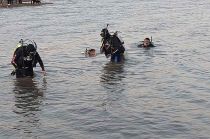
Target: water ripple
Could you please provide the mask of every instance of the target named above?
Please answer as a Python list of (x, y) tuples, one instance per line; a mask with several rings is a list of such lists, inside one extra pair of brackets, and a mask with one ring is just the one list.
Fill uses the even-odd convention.
[[(209, 30), (209, 2), (205, 0), (201, 1), (179, 0), (154, 1), (140, 0), (108, 0), (104, 1), (90, 0), (85, 1), (77, 0), (68, 0), (58, 1), (52, 0), (53, 4), (31, 7), (8, 8), (0, 9), (0, 56), (1, 60), (0, 71), (1, 88), (0, 101), (1, 114), (0, 123), (0, 138), (70, 138), (74, 139), (99, 138), (110, 139), (129, 138), (137, 139), (142, 138), (183, 138), (187, 139), (210, 138), (209, 129), (209, 106), (210, 93), (209, 80)], [(41, 74), (39, 64), (35, 69), (35, 78), (17, 79), (9, 74), (14, 69), (10, 63), (14, 48), (21, 38), (35, 40), (38, 45), (38, 51), (44, 62), (47, 73), (46, 77)], [(100, 30), (110, 23), (109, 32), (119, 31), (125, 43), (126, 48), (125, 61), (121, 63), (110, 63), (103, 54), (99, 54), (99, 49), (101, 45)], [(152, 37), (156, 47), (149, 49), (136, 48), (138, 44), (146, 37)], [(97, 57), (85, 57), (82, 53), (87, 47), (97, 49)]]

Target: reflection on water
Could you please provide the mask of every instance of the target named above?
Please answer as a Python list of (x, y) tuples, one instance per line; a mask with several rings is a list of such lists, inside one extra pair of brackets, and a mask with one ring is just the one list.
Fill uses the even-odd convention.
[(110, 88), (110, 87), (114, 89), (114, 90), (109, 90), (111, 91), (115, 91), (116, 88), (117, 90), (117, 87), (122, 85), (122, 79), (126, 77), (123, 75), (124, 69), (124, 63), (116, 63), (110, 62), (106, 64), (103, 68), (102, 73), (100, 77), (100, 81), (102, 86), (108, 89)]
[[(14, 80), (14, 89), (13, 89), (15, 100), (14, 109), (13, 107), (13, 112), (17, 114), (18, 118), (18, 122), (15, 128), (16, 130), (20, 130), (21, 132), (25, 134), (30, 134), (26, 136), (29, 136), (38, 130), (39, 125), (41, 124), (39, 116), (41, 109), (40, 107), (42, 104), (44, 92), (44, 88), (39, 88), (38, 83), (32, 78), (25, 78), (21, 79), (18, 79)], [(45, 79), (43, 79), (43, 83), (45, 84), (46, 83)]]
[[(209, 70), (210, 18), (209, 0), (196, 1), (184, 0), (169, 1), (157, 0), (120, 0), (109, 0), (105, 1), (93, 0), (66, 0), (62, 1), (50, 0), (55, 4), (36, 7), (23, 7), (8, 9), (0, 9), (0, 56), (1, 60), (0, 71), (0, 86), (1, 90), (0, 97), (1, 116), (0, 121), (0, 139), (26, 139), (31, 138), (50, 139), (58, 138), (87, 139), (112, 139), (121, 138), (130, 139), (170, 138), (185, 139), (210, 138), (210, 115), (209, 104), (210, 94)], [(37, 40), (39, 52), (43, 59), (48, 75), (47, 86), (45, 90), (45, 83), (37, 81), (37, 76), (32, 79), (18, 79), (13, 81), (9, 76), (12, 67), (9, 63), (16, 44), (21, 38)], [(99, 33), (106, 23), (110, 24), (110, 32), (118, 30), (122, 33), (126, 48), (126, 63), (108, 63), (104, 56), (98, 55), (93, 58), (85, 58), (80, 54), (87, 46), (98, 50), (101, 44)], [(133, 45), (148, 36), (153, 36), (156, 47), (146, 50)]]
[(125, 89), (124, 88), (123, 78), (125, 78), (124, 71), (124, 62), (120, 63), (116, 63), (110, 62), (103, 67), (102, 73), (100, 77), (100, 82), (101, 86), (105, 89), (106, 93), (106, 95), (104, 96), (102, 105), (106, 107), (105, 108), (106, 111), (108, 107), (113, 107), (114, 105), (117, 106), (122, 97), (122, 93)]
[(122, 79), (124, 76), (122, 74), (124, 71), (124, 63), (116, 63), (111, 62), (107, 63), (104, 67), (102, 72), (103, 72), (100, 78), (101, 78), (100, 83), (101, 81), (102, 85), (105, 85), (104, 87), (108, 87), (107, 85), (109, 85), (113, 86), (117, 85), (121, 83)]

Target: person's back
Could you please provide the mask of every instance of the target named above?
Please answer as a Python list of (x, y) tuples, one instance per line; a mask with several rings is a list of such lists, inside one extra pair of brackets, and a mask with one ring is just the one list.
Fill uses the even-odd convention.
[(124, 53), (125, 49), (123, 45), (124, 43), (125, 42), (121, 40), (118, 36), (117, 31), (111, 36), (111, 47), (115, 50), (116, 50), (120, 53)]
[(118, 34), (115, 34), (111, 36), (111, 46), (113, 50), (112, 51), (111, 57), (111, 61), (116, 62), (120, 62), (122, 60), (125, 49), (123, 45), (124, 42), (121, 41), (117, 35)]

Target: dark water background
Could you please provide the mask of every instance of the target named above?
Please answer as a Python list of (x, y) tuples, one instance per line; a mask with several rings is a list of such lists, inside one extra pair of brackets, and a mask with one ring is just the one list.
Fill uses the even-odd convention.
[[(52, 0), (53, 4), (34, 7), (25, 7), (0, 9), (0, 86), (1, 90), (0, 97), (0, 139), (7, 139), (132, 139), (161, 139), (165, 138), (184, 139), (210, 139), (210, 71), (210, 4), (209, 0), (135, 0), (63, 0), (58, 1)], [(46, 66), (47, 76), (42, 76), (40, 67), (35, 68), (36, 74), (35, 78), (16, 79), (9, 75), (13, 68), (10, 64), (13, 51), (17, 43), (21, 38), (35, 40), (38, 45), (38, 50)], [(100, 30), (110, 23), (110, 31), (119, 31), (126, 45), (126, 62), (118, 64), (114, 64), (100, 54), (92, 58), (86, 58), (82, 53), (86, 47), (95, 48), (99, 53), (100, 41)], [(158, 47), (147, 50), (136, 48), (138, 42), (153, 35), (153, 41)]]

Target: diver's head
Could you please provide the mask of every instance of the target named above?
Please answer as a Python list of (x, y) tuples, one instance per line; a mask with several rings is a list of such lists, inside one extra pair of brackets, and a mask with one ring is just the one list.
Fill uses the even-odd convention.
[(151, 43), (150, 39), (149, 38), (145, 38), (143, 43), (144, 47), (148, 47)]
[(36, 45), (30, 44), (29, 43), (27, 47), (31, 50), (29, 51), (36, 51), (37, 49)]
[(31, 58), (35, 56), (36, 52), (36, 47), (32, 44), (28, 44), (26, 47), (26, 51), (29, 57)]
[(89, 57), (93, 57), (96, 56), (96, 50), (94, 49), (89, 49), (89, 51), (86, 47), (85, 55)]
[(107, 28), (105, 28), (101, 30), (101, 32), (100, 36), (104, 38), (110, 36), (109, 32)]
[(97, 56), (96, 55), (96, 50), (95, 49), (91, 49), (88, 51), (88, 55), (91, 57)]

